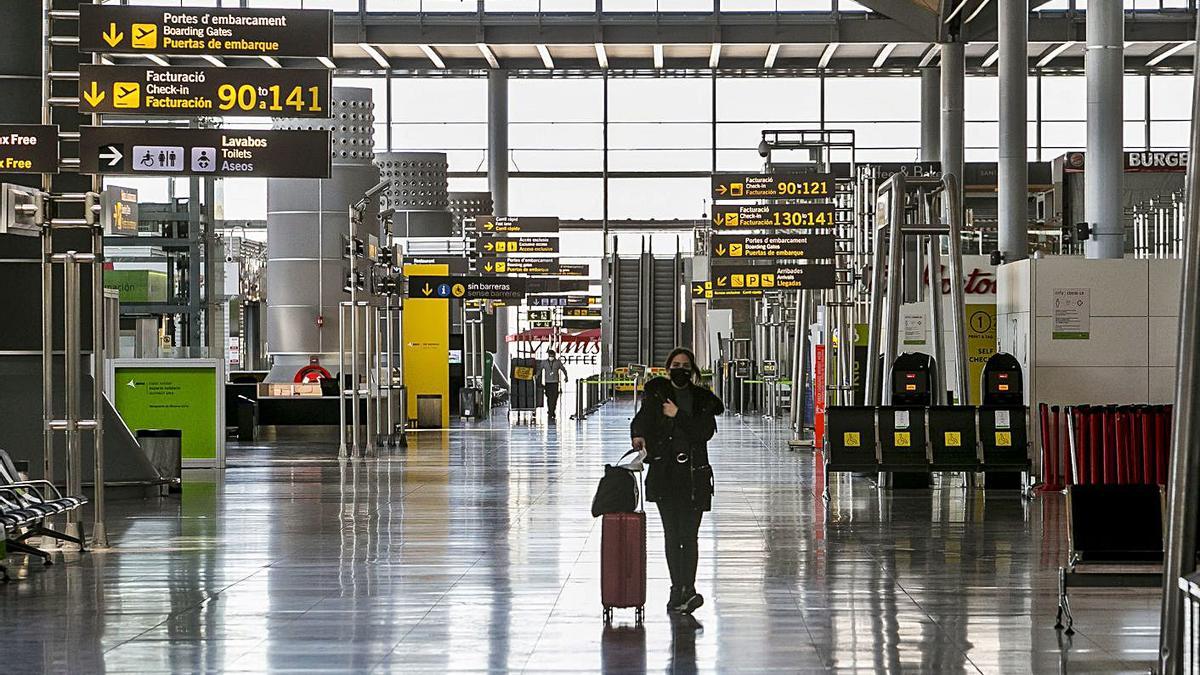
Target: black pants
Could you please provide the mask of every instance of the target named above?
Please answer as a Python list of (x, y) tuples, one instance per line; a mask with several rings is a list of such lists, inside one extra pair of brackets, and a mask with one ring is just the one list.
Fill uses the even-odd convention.
[(667, 560), (673, 587), (694, 589), (698, 562), (698, 532), (704, 512), (693, 508), (689, 505), (678, 505), (667, 502), (659, 502), (658, 507), (663, 525)]
[(547, 405), (548, 417), (556, 417), (557, 405), (560, 393), (560, 384), (547, 382), (543, 386)]

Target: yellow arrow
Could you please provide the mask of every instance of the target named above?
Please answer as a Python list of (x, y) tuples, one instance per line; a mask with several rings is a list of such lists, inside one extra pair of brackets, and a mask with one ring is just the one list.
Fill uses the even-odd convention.
[(715, 250), (718, 256), (724, 256), (726, 251), (725, 252), (725, 247), (722, 245), (718, 245)]
[(493, 222), (485, 222), (484, 225), (484, 229), (486, 230), (490, 230), (494, 229), (494, 225), (495, 226)]
[(489, 251), (493, 250), (493, 245), (491, 242), (487, 242), (486, 244), (485, 242), (485, 250)]
[(90, 107), (97, 107), (106, 97), (106, 91), (98, 89), (97, 84), (94, 80), (90, 86), (89, 90), (84, 91), (83, 97)]
[(704, 290), (704, 288), (701, 284), (700, 286), (695, 286), (693, 289), (694, 294), (698, 295), (703, 294)]
[(713, 218), (714, 224), (719, 226), (723, 225), (725, 220), (725, 216), (721, 214), (716, 214)]
[(727, 190), (728, 190), (727, 186), (723, 185), (719, 185), (717, 189), (717, 194), (722, 195), (726, 194)]
[(433, 293), (433, 289), (431, 287), (428, 282), (427, 282), (422, 290), (422, 292), (425, 296), (429, 296)]
[(718, 282), (717, 283), (718, 287), (723, 287), (726, 285), (728, 277), (724, 276), (722, 276), (718, 278)]
[(102, 37), (110, 47), (116, 47), (123, 39), (124, 35), (122, 32), (118, 32), (115, 23), (110, 22), (109, 28), (107, 32), (102, 33)]
[(493, 268), (492, 264), (491, 263), (487, 263), (486, 265), (485, 263), (485, 271), (491, 272)]

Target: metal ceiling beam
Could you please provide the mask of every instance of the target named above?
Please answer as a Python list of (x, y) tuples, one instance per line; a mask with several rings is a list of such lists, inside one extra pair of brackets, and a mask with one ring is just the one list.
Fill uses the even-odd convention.
[[(717, 15), (548, 16), (438, 15), (337, 15), (335, 19), (335, 43), (344, 44), (474, 45), (482, 42), (493, 46), (515, 44), (590, 45), (598, 42), (611, 45), (696, 44), (798, 44), (925, 43), (937, 41), (930, 32), (914, 28), (896, 19), (875, 15), (817, 15), (791, 16), (784, 14), (753, 15), (724, 13)], [(1158, 41), (1181, 42), (1195, 38), (1195, 18), (1187, 12), (1138, 12), (1126, 21), (1126, 40), (1133, 42)], [(1084, 15), (1032, 13), (1030, 20), (1030, 42), (1085, 41)], [(996, 41), (995, 26), (983, 20), (995, 11), (988, 10), (969, 26), (970, 41)]]
[(933, 40), (937, 33), (938, 18), (936, 14), (918, 5), (910, 0), (858, 0), (860, 4), (875, 12), (898, 22), (915, 32), (927, 36), (928, 40)]

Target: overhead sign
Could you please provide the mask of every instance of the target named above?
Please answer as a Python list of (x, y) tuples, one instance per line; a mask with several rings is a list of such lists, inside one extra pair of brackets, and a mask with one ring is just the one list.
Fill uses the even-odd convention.
[(523, 299), (526, 289), (526, 280), (522, 278), (497, 278), (454, 276), (409, 276), (408, 281), (408, 298), (447, 299)]
[(713, 235), (711, 239), (711, 250), (715, 263), (739, 259), (825, 259), (835, 257), (835, 239), (833, 234), (817, 234), (813, 235)]
[[(1189, 159), (1189, 151), (1125, 151), (1123, 158), (1123, 171), (1129, 173), (1181, 173), (1186, 171)], [(1062, 157), (1062, 167), (1064, 172), (1075, 173), (1085, 171), (1085, 154), (1081, 152), (1070, 152)]]
[(106, 235), (136, 235), (138, 231), (138, 193), (136, 189), (110, 185), (101, 194), (101, 225)]
[(57, 125), (2, 124), (0, 128), (0, 173), (59, 173), (59, 129)]
[(544, 277), (527, 277), (527, 283), (528, 294), (557, 294), (575, 292), (588, 292), (592, 282), (588, 279), (568, 279)]
[(601, 296), (571, 295), (542, 295), (540, 296), (529, 296), (527, 303), (530, 307), (599, 307), (601, 303)]
[(333, 13), (327, 10), (285, 10), (232, 8), (224, 9), (188, 9), (177, 7), (139, 7), (89, 3), (79, 6), (79, 50), (83, 52), (209, 56), (263, 56), (332, 57)]
[(599, 307), (574, 307), (566, 306), (563, 311), (564, 317), (581, 318), (602, 318), (602, 312)]
[(82, 173), (137, 175), (187, 175), (230, 177), (328, 178), (330, 174), (330, 132), (323, 130), (246, 130), (83, 126), (81, 130), (80, 149), (80, 169)]
[(500, 275), (511, 274), (557, 275), (559, 266), (558, 258), (543, 258), (513, 257), (505, 258), (489, 257), (480, 259), (476, 267), (484, 274), (495, 274)]
[(835, 223), (835, 213), (833, 204), (792, 203), (775, 204), (713, 205), (713, 224), (715, 229), (763, 229), (786, 228), (820, 228), (833, 227)]
[(559, 253), (559, 239), (550, 237), (538, 236), (536, 237), (514, 237), (510, 238), (500, 237), (486, 239), (480, 244), (480, 248), (489, 255), (525, 254), (542, 253)]
[(573, 264), (559, 263), (556, 275), (564, 277), (588, 277), (590, 274), (590, 265), (585, 263), (579, 264)]
[(81, 65), (79, 85), (80, 113), (125, 113), (143, 115), (196, 115), (313, 117), (324, 118), (329, 117), (330, 73), (327, 69), (191, 67)]
[(692, 296), (696, 298), (743, 297), (757, 296), (766, 291), (782, 291), (808, 289), (830, 289), (836, 286), (836, 271), (834, 265), (820, 264), (821, 265), (771, 266), (760, 266), (713, 270), (713, 280), (692, 283)]
[(802, 199), (827, 198), (834, 194), (835, 180), (833, 174), (825, 173), (811, 173), (805, 174), (788, 173), (784, 174), (714, 174), (711, 179), (713, 200), (744, 199)]
[(482, 234), (511, 234), (534, 233), (559, 233), (560, 222), (557, 217), (524, 217), (502, 216), (482, 216), (477, 219), (477, 229)]
[(450, 274), (467, 274), (469, 270), (467, 258), (451, 256), (425, 256), (415, 255), (406, 257), (402, 260), (405, 265), (446, 265)]

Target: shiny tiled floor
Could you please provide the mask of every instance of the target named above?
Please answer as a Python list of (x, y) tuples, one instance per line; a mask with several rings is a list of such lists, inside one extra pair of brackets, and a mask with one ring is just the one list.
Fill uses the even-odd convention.
[(618, 612), (614, 627), (603, 627), (598, 597), (599, 529), (587, 510), (602, 465), (626, 448), (630, 405), (610, 405), (582, 424), (509, 426), (503, 416), (483, 426), (414, 434), (410, 448), (373, 460), (339, 464), (329, 446), (287, 444), (231, 449), (233, 467), (221, 474), (190, 474), (181, 498), (113, 504), (112, 548), (45, 569), (8, 561), (21, 580), (0, 589), (0, 672), (69, 672), (608, 672), (1109, 672), (1146, 670), (1156, 649), (1158, 596), (1148, 591), (1082, 591), (1073, 598), (1079, 633), (1066, 644), (1054, 632), (1055, 570), (1064, 552), (1062, 502), (1056, 495), (1026, 504), (1017, 495), (953, 489), (879, 493), (860, 478), (837, 478), (828, 507), (817, 497), (812, 453), (788, 451), (783, 434), (755, 419), (725, 418), (711, 452), (719, 474), (716, 510), (703, 522), (700, 585), (709, 602), (692, 621), (670, 620), (663, 610), (667, 584), (656, 517), (651, 517), (650, 596), (646, 626), (634, 627), (631, 612)]

